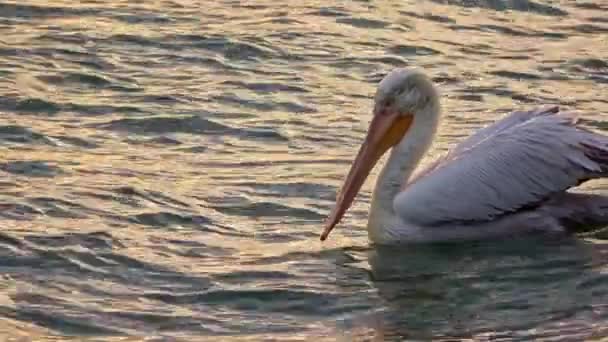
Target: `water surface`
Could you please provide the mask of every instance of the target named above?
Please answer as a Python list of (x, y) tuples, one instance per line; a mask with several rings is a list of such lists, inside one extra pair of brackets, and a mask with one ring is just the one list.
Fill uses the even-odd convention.
[[(445, 119), (426, 163), (472, 132), (512, 110), (550, 103), (582, 111), (590, 128), (608, 131), (608, 6), (592, 1), (465, 0), (402, 1), (206, 1), (203, 6), (193, 1), (25, 1), (0, 1), (0, 225), (0, 286), (0, 336), (45, 339), (85, 336), (122, 340), (124, 336), (158, 336), (177, 341), (214, 336), (223, 340), (387, 340), (414, 339), (579, 340), (608, 335), (608, 246), (599, 234), (576, 239), (508, 241), (399, 248), (369, 248), (364, 228), (373, 176), (350, 212), (325, 244), (318, 241), (322, 221), (365, 132), (376, 84), (391, 68), (407, 66), (423, 67), (442, 90)], [(608, 190), (606, 182), (594, 182), (583, 189), (592, 192)]]

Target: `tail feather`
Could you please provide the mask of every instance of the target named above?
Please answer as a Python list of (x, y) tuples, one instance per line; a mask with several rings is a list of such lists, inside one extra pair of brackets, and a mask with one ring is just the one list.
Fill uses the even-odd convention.
[(591, 142), (585, 142), (581, 144), (585, 150), (585, 155), (599, 166), (600, 172), (596, 174), (594, 178), (608, 177), (608, 136), (601, 135), (592, 133), (593, 135)]
[(558, 220), (559, 223), (569, 231), (575, 233), (580, 233), (593, 231), (601, 228), (608, 227), (608, 196), (604, 195), (575, 193), (566, 192), (550, 200), (543, 208), (548, 214)]

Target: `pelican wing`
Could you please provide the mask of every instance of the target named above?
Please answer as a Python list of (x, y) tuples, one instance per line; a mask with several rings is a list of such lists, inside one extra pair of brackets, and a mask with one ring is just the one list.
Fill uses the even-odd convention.
[(551, 106), (549, 107), (541, 107), (528, 111), (517, 111), (494, 123), (484, 127), (478, 130), (461, 142), (444, 156), (439, 158), (412, 177), (407, 184), (408, 186), (425, 176), (433, 170), (445, 164), (466, 150), (471, 148), (477, 144), (507, 129), (531, 119), (536, 116), (555, 114), (559, 112), (558, 106)]
[(608, 138), (578, 127), (574, 114), (561, 112), (555, 107), (524, 112), (514, 112), (503, 119), (479, 131), (457, 146), (443, 158), (421, 173), (394, 199), (395, 212), (406, 221), (426, 226), (458, 221), (484, 221), (537, 204), (585, 180), (608, 174)]

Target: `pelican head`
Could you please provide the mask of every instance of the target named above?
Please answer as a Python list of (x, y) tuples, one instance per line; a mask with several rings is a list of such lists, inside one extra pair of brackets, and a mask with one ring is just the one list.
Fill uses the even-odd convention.
[(365, 180), (380, 158), (391, 148), (403, 140), (414, 121), (435, 113), (438, 108), (438, 94), (431, 80), (422, 71), (415, 69), (400, 69), (394, 70), (384, 77), (378, 86), (375, 96), (375, 101), (372, 120), (369, 127), (367, 135), (350, 170), (342, 188), (338, 194), (336, 204), (327, 221), (320, 240), (325, 240), (333, 228), (341, 219), (350, 206)]

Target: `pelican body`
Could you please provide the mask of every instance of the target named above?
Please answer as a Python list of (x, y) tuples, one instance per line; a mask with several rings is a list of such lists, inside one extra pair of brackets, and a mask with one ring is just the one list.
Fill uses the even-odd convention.
[(438, 92), (432, 81), (419, 69), (394, 69), (379, 83), (376, 93), (372, 120), (366, 137), (337, 196), (336, 204), (327, 221), (320, 240), (325, 240), (351, 205), (368, 175), (381, 157), (390, 150), (390, 155), (378, 179), (373, 193), (368, 222), (368, 236), (373, 243), (382, 244), (480, 239), (537, 231), (546, 232), (568, 232), (576, 225), (608, 225), (608, 196), (594, 194), (572, 193), (567, 190), (589, 180), (608, 176), (608, 137), (580, 127), (575, 113), (561, 111), (558, 107), (542, 107), (527, 111), (517, 111), (478, 131), (463, 141), (442, 157), (414, 174), (416, 167), (431, 145), (440, 121), (441, 111)]

